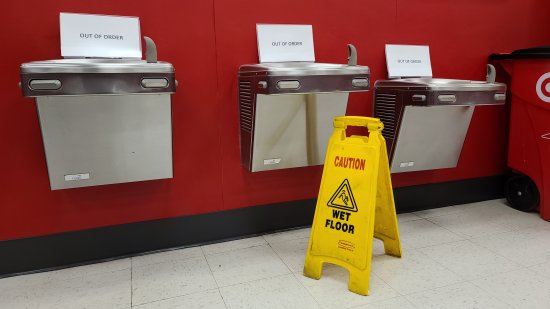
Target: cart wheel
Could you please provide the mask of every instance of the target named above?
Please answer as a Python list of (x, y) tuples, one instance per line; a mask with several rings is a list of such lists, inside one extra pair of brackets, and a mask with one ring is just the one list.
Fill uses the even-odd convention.
[(509, 178), (505, 185), (505, 193), (506, 199), (510, 206), (515, 209), (526, 212), (534, 211), (539, 206), (540, 198), (539, 192), (536, 185), (529, 177), (522, 175), (516, 175), (510, 178)]

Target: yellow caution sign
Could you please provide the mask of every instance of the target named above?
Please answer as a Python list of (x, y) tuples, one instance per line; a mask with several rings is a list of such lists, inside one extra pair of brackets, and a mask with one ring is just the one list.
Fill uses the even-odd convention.
[[(379, 119), (364, 117), (335, 117), (334, 122), (334, 131), (329, 141), (322, 179), (304, 267), (304, 275), (314, 279), (321, 279), (322, 266), (325, 262), (338, 265), (348, 269), (350, 275), (348, 285), (350, 291), (363, 295), (368, 295), (373, 237), (383, 240), (386, 254), (401, 257), (401, 250), (386, 145), (381, 133), (383, 125)], [(347, 126), (359, 126), (368, 128), (369, 136), (346, 136)]]

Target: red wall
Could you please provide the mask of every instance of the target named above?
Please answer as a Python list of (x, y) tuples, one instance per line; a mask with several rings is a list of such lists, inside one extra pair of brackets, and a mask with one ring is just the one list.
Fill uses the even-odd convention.
[[(385, 79), (384, 43), (430, 44), (434, 76), (469, 79), (483, 79), (487, 55), (493, 52), (549, 43), (548, 18), (550, 3), (544, 0), (398, 0), (386, 1), (363, 0), (339, 1), (321, 0), (262, 2), (247, 0), (182, 1), (172, 0), (155, 3), (140, 0), (126, 1), (33, 1), (2, 1), (0, 8), (2, 24), (0, 30), (4, 45), (0, 51), (1, 90), (0, 119), (0, 240), (4, 240), (111, 225), (316, 197), (321, 173), (321, 167), (303, 168), (251, 174), (241, 168), (239, 160), (236, 74), (240, 64), (257, 62), (255, 23), (293, 23), (313, 25), (317, 61), (345, 63), (347, 54), (346, 43), (354, 43), (358, 50), (360, 64), (370, 66), (374, 79)], [(20, 62), (59, 58), (58, 12), (72, 12), (140, 16), (142, 33), (156, 40), (160, 59), (175, 64), (179, 88), (173, 99), (174, 153), (175, 179), (56, 191), (50, 191), (37, 116), (33, 100), (23, 98), (17, 85)], [(394, 175), (394, 186), (401, 186), (496, 175), (505, 171), (506, 116), (505, 107), (481, 107), (476, 110), (458, 167), (454, 169)], [(348, 115), (372, 115), (372, 92), (365, 94), (353, 94), (348, 109)]]

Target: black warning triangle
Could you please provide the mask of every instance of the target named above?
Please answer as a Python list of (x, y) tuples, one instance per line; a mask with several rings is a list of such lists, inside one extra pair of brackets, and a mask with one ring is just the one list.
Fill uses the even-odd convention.
[(358, 210), (348, 179), (345, 179), (332, 196), (328, 202), (327, 206), (353, 212), (357, 212)]

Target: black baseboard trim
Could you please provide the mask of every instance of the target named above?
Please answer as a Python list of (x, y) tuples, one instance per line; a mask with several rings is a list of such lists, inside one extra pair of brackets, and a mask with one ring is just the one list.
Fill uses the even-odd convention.
[(469, 179), (439, 183), (427, 184), (404, 187), (394, 189), (394, 197), (397, 210), (398, 213), (403, 213), (436, 208), (462, 204), (472, 203), (486, 200), (495, 199), (504, 197), (504, 185), (506, 181), (512, 174)]
[[(0, 241), (0, 278), (26, 273), (56, 269), (137, 255), (154, 251), (192, 246), (276, 231), (311, 225), (313, 218), (316, 200), (310, 199), (250, 207), (213, 213), (141, 222), (28, 238), (4, 241)], [(397, 210), (402, 213), (459, 204), (475, 202), (503, 197), (503, 185), (508, 175), (496, 176), (398, 188), (394, 192)]]

